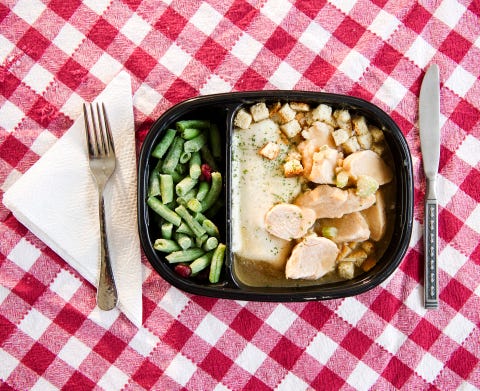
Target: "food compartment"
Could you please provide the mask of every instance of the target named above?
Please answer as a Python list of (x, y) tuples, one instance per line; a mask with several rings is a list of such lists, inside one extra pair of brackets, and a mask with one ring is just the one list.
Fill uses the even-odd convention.
[(393, 130), (364, 107), (332, 100), (312, 100), (299, 95), (292, 98), (278, 96), (273, 99), (263, 99), (242, 105), (233, 115), (231, 134), (229, 185), (230, 223), (228, 227), (230, 242), (230, 263), (233, 279), (243, 289), (258, 288), (273, 289), (349, 284), (366, 276), (379, 263), (388, 263), (390, 259), (381, 259), (389, 246), (396, 222), (396, 215), (401, 207), (397, 208), (395, 164), (389, 143)]
[(180, 106), (168, 112), (154, 125), (145, 142), (147, 147), (142, 150), (141, 170), (142, 185), (139, 197), (139, 209), (144, 223), (140, 222), (142, 240), (150, 261), (157, 270), (174, 284), (183, 283), (200, 286), (225, 284), (227, 278), (225, 262), (226, 238), (226, 198), (225, 194), (226, 160), (226, 132), (227, 107), (200, 103), (198, 107)]

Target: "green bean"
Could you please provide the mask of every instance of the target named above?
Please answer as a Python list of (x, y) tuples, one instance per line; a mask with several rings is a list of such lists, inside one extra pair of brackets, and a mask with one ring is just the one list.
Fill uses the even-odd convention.
[(183, 178), (184, 176), (179, 173), (175, 171), (174, 171), (168, 175), (171, 175), (174, 183), (176, 183), (180, 182)]
[(186, 223), (182, 222), (178, 227), (176, 230), (176, 233), (182, 233), (190, 236), (194, 236), (194, 234), (192, 230), (190, 228)]
[(208, 237), (208, 238), (205, 242), (202, 247), (205, 251), (209, 251), (213, 250), (217, 247), (219, 243), (217, 238), (212, 236), (213, 237)]
[(206, 231), (191, 215), (186, 208), (182, 205), (179, 205), (175, 210), (176, 213), (183, 218), (184, 222), (188, 225), (193, 232), (196, 237), (200, 237), (206, 233)]
[(161, 239), (156, 239), (154, 243), (154, 249), (158, 251), (170, 253), (181, 250), (181, 247), (173, 240), (168, 239), (164, 238), (159, 238)]
[(155, 197), (150, 197), (147, 199), (147, 203), (153, 211), (154, 211), (166, 220), (170, 222), (176, 226), (179, 226), (181, 222), (181, 217), (167, 206), (161, 202)]
[(187, 203), (187, 208), (193, 212), (200, 212), (202, 208), (202, 204), (201, 203), (198, 199), (194, 198), (191, 198)]
[(202, 133), (192, 139), (185, 141), (184, 145), (183, 146), (185, 152), (195, 152), (200, 151), (200, 150), (205, 144), (207, 140), (205, 133)]
[(175, 137), (162, 165), (162, 171), (165, 173), (172, 174), (175, 170), (178, 164), (180, 156), (182, 152), (185, 141), (180, 137)]
[(182, 152), (181, 156), (180, 154), (179, 162), (182, 164), (188, 163), (191, 158), (192, 154), (193, 153), (187, 152)]
[(190, 177), (191, 176), (185, 176), (175, 187), (176, 193), (179, 197), (184, 196), (196, 186), (197, 182), (197, 180)]
[(192, 139), (200, 134), (203, 131), (199, 128), (186, 128), (181, 131), (181, 135), (185, 140), (189, 140)]
[(160, 174), (160, 192), (162, 201), (165, 205), (173, 201), (173, 178), (171, 175), (167, 174)]
[(192, 262), (189, 265), (189, 266), (191, 270), (191, 276), (195, 276), (196, 275), (201, 271), (210, 265), (213, 254), (213, 250), (209, 252), (196, 259)]
[(192, 152), (189, 162), (189, 171), (190, 177), (194, 179), (198, 179), (200, 177), (201, 173), (201, 156), (199, 152), (198, 151), (193, 153)]
[(202, 247), (207, 240), (209, 236), (206, 234), (203, 235), (199, 237), (196, 237), (196, 246), (200, 248)]
[(220, 235), (218, 227), (212, 221), (208, 219), (206, 219), (202, 222), (202, 226), (206, 231), (208, 235), (213, 236), (218, 238)]
[(173, 229), (173, 224), (169, 222), (166, 222), (161, 225), (161, 234), (162, 238), (169, 239), (173, 238), (172, 237)]
[(179, 161), (179, 165), (178, 163), (175, 169), (175, 173), (176, 172), (182, 175), (183, 178), (187, 172), (187, 168), (186, 164), (180, 163)]
[(203, 160), (211, 167), (213, 171), (217, 171), (218, 170), (217, 165), (213, 156), (209, 148), (205, 145), (201, 148), (200, 152)]
[(203, 200), (207, 194), (210, 188), (209, 182), (204, 181), (199, 182), (198, 191), (195, 197), (197, 200), (202, 201), (204, 201)]
[(222, 189), (222, 177), (220, 172), (212, 172), (211, 176), (211, 186), (207, 194), (202, 202), (202, 212), (204, 212), (210, 208), (215, 202), (218, 198)]
[(177, 197), (176, 201), (178, 205), (182, 205), (186, 206), (189, 200), (195, 197), (196, 193), (196, 189), (195, 188), (191, 190), (188, 193), (183, 196)]
[(166, 256), (166, 258), (169, 263), (173, 263), (188, 262), (192, 261), (200, 257), (205, 254), (204, 250), (200, 248), (188, 248), (190, 249), (175, 251)]
[(148, 193), (147, 191), (148, 196), (156, 196), (160, 194), (160, 181), (159, 174), (158, 170), (153, 169), (151, 173), (149, 178)]
[(217, 283), (219, 280), (221, 270), (224, 260), (226, 247), (224, 243), (219, 243), (213, 254), (210, 267), (209, 280), (212, 283)]
[(203, 214), (201, 212), (197, 212), (194, 217), (196, 221), (197, 220), (200, 224), (203, 224), (203, 221), (208, 218)]
[(176, 122), (176, 128), (180, 131), (182, 131), (188, 128), (191, 128), (206, 129), (210, 127), (210, 121), (208, 120), (182, 120)]
[(176, 241), (180, 247), (184, 250), (185, 250), (192, 247), (193, 243), (193, 241), (191, 237), (185, 234), (177, 233), (176, 232), (175, 237)]
[(220, 159), (222, 155), (222, 145), (220, 133), (217, 125), (215, 124), (211, 124), (210, 129), (209, 135), (210, 137), (210, 145), (212, 154), (215, 159)]
[(167, 129), (163, 137), (159, 143), (156, 146), (152, 152), (152, 156), (161, 159), (164, 155), (172, 143), (174, 139), (176, 134), (176, 130), (174, 129)]

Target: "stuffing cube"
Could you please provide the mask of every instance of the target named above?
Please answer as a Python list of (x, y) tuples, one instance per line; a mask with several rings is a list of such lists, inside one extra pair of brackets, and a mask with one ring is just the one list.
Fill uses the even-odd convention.
[(353, 127), (356, 135), (360, 136), (361, 135), (367, 134), (369, 133), (369, 129), (368, 129), (366, 120), (364, 116), (354, 116), (352, 119)]
[(338, 265), (338, 273), (341, 278), (348, 279), (353, 279), (355, 267), (354, 262), (346, 261), (340, 261)]
[(290, 102), (289, 104), (292, 109), (298, 112), (298, 111), (302, 112), (306, 112), (310, 110), (310, 106), (306, 103), (302, 102)]
[(357, 136), (357, 140), (362, 149), (371, 149), (372, 145), (372, 137), (371, 133), (367, 133), (362, 135)]
[(372, 151), (376, 153), (380, 156), (382, 156), (383, 155), (385, 151), (385, 146), (382, 144), (384, 143), (374, 143), (371, 148)]
[(250, 112), (255, 122), (259, 122), (260, 121), (268, 118), (269, 116), (269, 111), (265, 103), (261, 101), (261, 103), (254, 104), (254, 105), (250, 107)]
[(359, 150), (360, 150), (360, 146), (356, 137), (354, 136), (352, 137), (351, 137), (345, 142), (342, 145), (343, 150), (348, 154), (355, 152)]
[(281, 123), (285, 124), (291, 121), (295, 118), (296, 112), (292, 110), (288, 103), (286, 103), (278, 110), (277, 114), (279, 119)]
[(332, 132), (332, 136), (334, 140), (336, 146), (338, 146), (342, 144), (348, 140), (349, 138), (349, 132), (344, 129), (340, 128)]
[(276, 158), (279, 154), (280, 150), (280, 146), (274, 142), (268, 142), (266, 145), (259, 150), (259, 154), (270, 160), (272, 160)]
[(285, 177), (292, 177), (300, 175), (303, 173), (303, 167), (300, 161), (296, 159), (292, 159), (285, 162), (284, 167), (284, 173)]
[(280, 102), (276, 102), (270, 106), (269, 112), (269, 116), (271, 117), (277, 114), (281, 107), (281, 103)]
[(242, 129), (248, 129), (251, 124), (252, 120), (252, 116), (244, 109), (240, 109), (237, 113), (234, 120), (234, 125)]
[(296, 119), (294, 119), (280, 126), (280, 128), (285, 135), (289, 138), (293, 138), (294, 137), (301, 131), (301, 127), (299, 123)]
[(351, 117), (349, 111), (345, 109), (338, 109), (333, 112), (333, 117), (336, 121), (338, 127), (342, 128), (350, 132), (352, 131)]
[(378, 142), (383, 141), (384, 137), (383, 131), (378, 128), (378, 127), (371, 125), (370, 124), (369, 129), (370, 133), (372, 136), (374, 142)]
[(328, 105), (324, 104), (321, 104), (312, 110), (312, 118), (315, 120), (324, 122), (333, 126), (335, 126), (335, 121), (333, 117), (332, 116), (332, 107)]

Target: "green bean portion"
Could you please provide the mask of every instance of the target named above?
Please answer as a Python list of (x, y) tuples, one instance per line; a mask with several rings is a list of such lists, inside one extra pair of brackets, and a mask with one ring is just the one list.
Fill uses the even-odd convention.
[(221, 273), (226, 247), (221, 241), (221, 234), (215, 222), (217, 210), (222, 207), (220, 196), (223, 188), (223, 178), (217, 167), (221, 167), (222, 151), (221, 133), (217, 124), (204, 119), (184, 119), (176, 122), (171, 128), (167, 128), (151, 153), (152, 158), (158, 159), (149, 176), (146, 204), (155, 213), (152, 217), (159, 235), (153, 244), (154, 249), (164, 254), (166, 262), (170, 264), (181, 264), (173, 269), (190, 267), (191, 273), (182, 277), (206, 278), (198, 273), (209, 266), (208, 278), (211, 283), (218, 283)]

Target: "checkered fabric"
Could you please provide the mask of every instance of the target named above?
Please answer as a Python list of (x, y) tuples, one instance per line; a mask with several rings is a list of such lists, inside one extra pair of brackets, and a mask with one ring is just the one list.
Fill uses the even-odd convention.
[[(80, 114), (81, 102), (93, 100), (122, 68), (132, 75), (137, 148), (141, 144), (152, 122), (168, 108), (189, 97), (217, 92), (270, 89), (292, 89), (343, 93), (367, 99), (387, 111), (399, 125), (413, 153), (415, 194), (414, 229), (410, 247), (398, 270), (380, 286), (364, 294), (340, 300), (302, 303), (265, 303), (222, 300), (190, 295), (167, 284), (143, 258), (143, 325), (139, 330), (116, 310), (108, 319), (98, 317), (94, 287), (20, 224), (4, 206), (0, 206), (0, 390), (82, 390), (87, 389), (124, 390), (328, 390), (339, 389), (472, 390), (480, 388), (480, 72), (480, 3), (475, 0), (416, 1), (412, 0), (209, 0), (205, 1), (159, 0), (3, 0), (0, 4), (0, 196), (58, 140)], [(422, 237), (424, 184), (417, 122), (418, 94), (424, 72), (430, 63), (437, 63), (441, 70), (441, 151), (439, 185), (439, 273), (440, 311), (423, 309)]]

